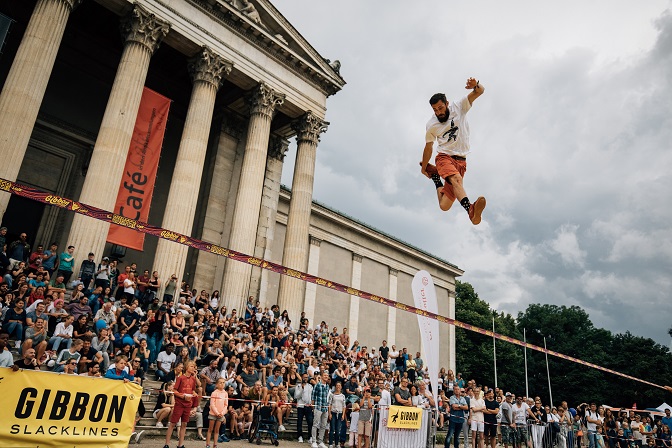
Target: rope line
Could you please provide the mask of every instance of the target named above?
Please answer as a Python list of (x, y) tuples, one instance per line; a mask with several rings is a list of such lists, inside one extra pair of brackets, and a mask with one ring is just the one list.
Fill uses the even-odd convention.
[(605, 372), (665, 390), (670, 390), (663, 386), (592, 363), (497, 333), (430, 312), (383, 297), (359, 290), (346, 285), (296, 270), (259, 258), (245, 254), (166, 229), (79, 202), (7, 180), (0, 177), (0, 191), (27, 198), (106, 222), (122, 226), (163, 239), (254, 266), (324, 287), (431, 319), (463, 329), (507, 342)]

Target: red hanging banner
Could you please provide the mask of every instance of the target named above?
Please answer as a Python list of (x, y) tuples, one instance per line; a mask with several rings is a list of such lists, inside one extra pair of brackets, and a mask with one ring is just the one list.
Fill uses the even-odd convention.
[[(165, 132), (165, 126), (171, 100), (145, 87), (143, 93), (129, 150), (114, 210), (117, 214), (130, 219), (142, 221), (147, 221), (157, 173), (159, 159)], [(107, 237), (108, 242), (136, 250), (142, 251), (144, 243), (144, 234), (122, 226), (111, 225)]]

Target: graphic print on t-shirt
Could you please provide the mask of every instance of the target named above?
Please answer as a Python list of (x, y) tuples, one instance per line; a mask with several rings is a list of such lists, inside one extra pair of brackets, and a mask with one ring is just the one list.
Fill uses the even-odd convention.
[(457, 133), (459, 129), (459, 127), (455, 126), (454, 121), (454, 119), (451, 119), (451, 128), (442, 135), (442, 138), (446, 139), (446, 141), (450, 141), (451, 139), (455, 141), (457, 140)]

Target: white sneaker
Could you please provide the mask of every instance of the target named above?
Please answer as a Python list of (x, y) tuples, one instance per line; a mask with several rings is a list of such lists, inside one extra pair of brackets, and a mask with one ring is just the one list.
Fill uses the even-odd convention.
[(162, 422), (158, 421), (157, 420), (156, 427), (161, 428), (165, 427), (164, 426)]
[(278, 430), (281, 432), (285, 432), (286, 430), (287, 429), (283, 426), (285, 425), (279, 425)]
[(133, 432), (130, 437), (129, 442), (129, 444), (135, 443), (135, 438), (137, 435), (137, 433), (135, 432)]
[(311, 446), (311, 448), (319, 448), (317, 443), (315, 442), (313, 442)]
[(140, 443), (144, 436), (146, 431), (142, 430), (138, 432), (135, 438), (135, 443), (138, 444)]
[(304, 442), (303, 437), (299, 437), (298, 439), (298, 443), (302, 443)]
[(318, 448), (327, 448), (327, 446), (322, 442), (320, 442), (318, 446)]
[(16, 342), (15, 340), (15, 348), (18, 349), (21, 347), (21, 341), (17, 340)]

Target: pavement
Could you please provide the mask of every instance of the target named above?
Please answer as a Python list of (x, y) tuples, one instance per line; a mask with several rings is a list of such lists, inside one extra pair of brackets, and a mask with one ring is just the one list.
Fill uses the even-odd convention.
[[(144, 438), (140, 444), (132, 444), (128, 447), (159, 448), (163, 448), (165, 441), (163, 438)], [(251, 444), (246, 440), (238, 440), (225, 443), (220, 443), (216, 445), (220, 448), (250, 448), (253, 446), (257, 446), (255, 442)], [(310, 443), (299, 443), (295, 440), (290, 441), (279, 439), (279, 447), (300, 448), (310, 448)], [(205, 448), (205, 441), (195, 440), (185, 440), (184, 443), (185, 448)], [(268, 439), (262, 440), (261, 447), (274, 447)], [(173, 438), (169, 448), (173, 448), (177, 447), (177, 441)]]

